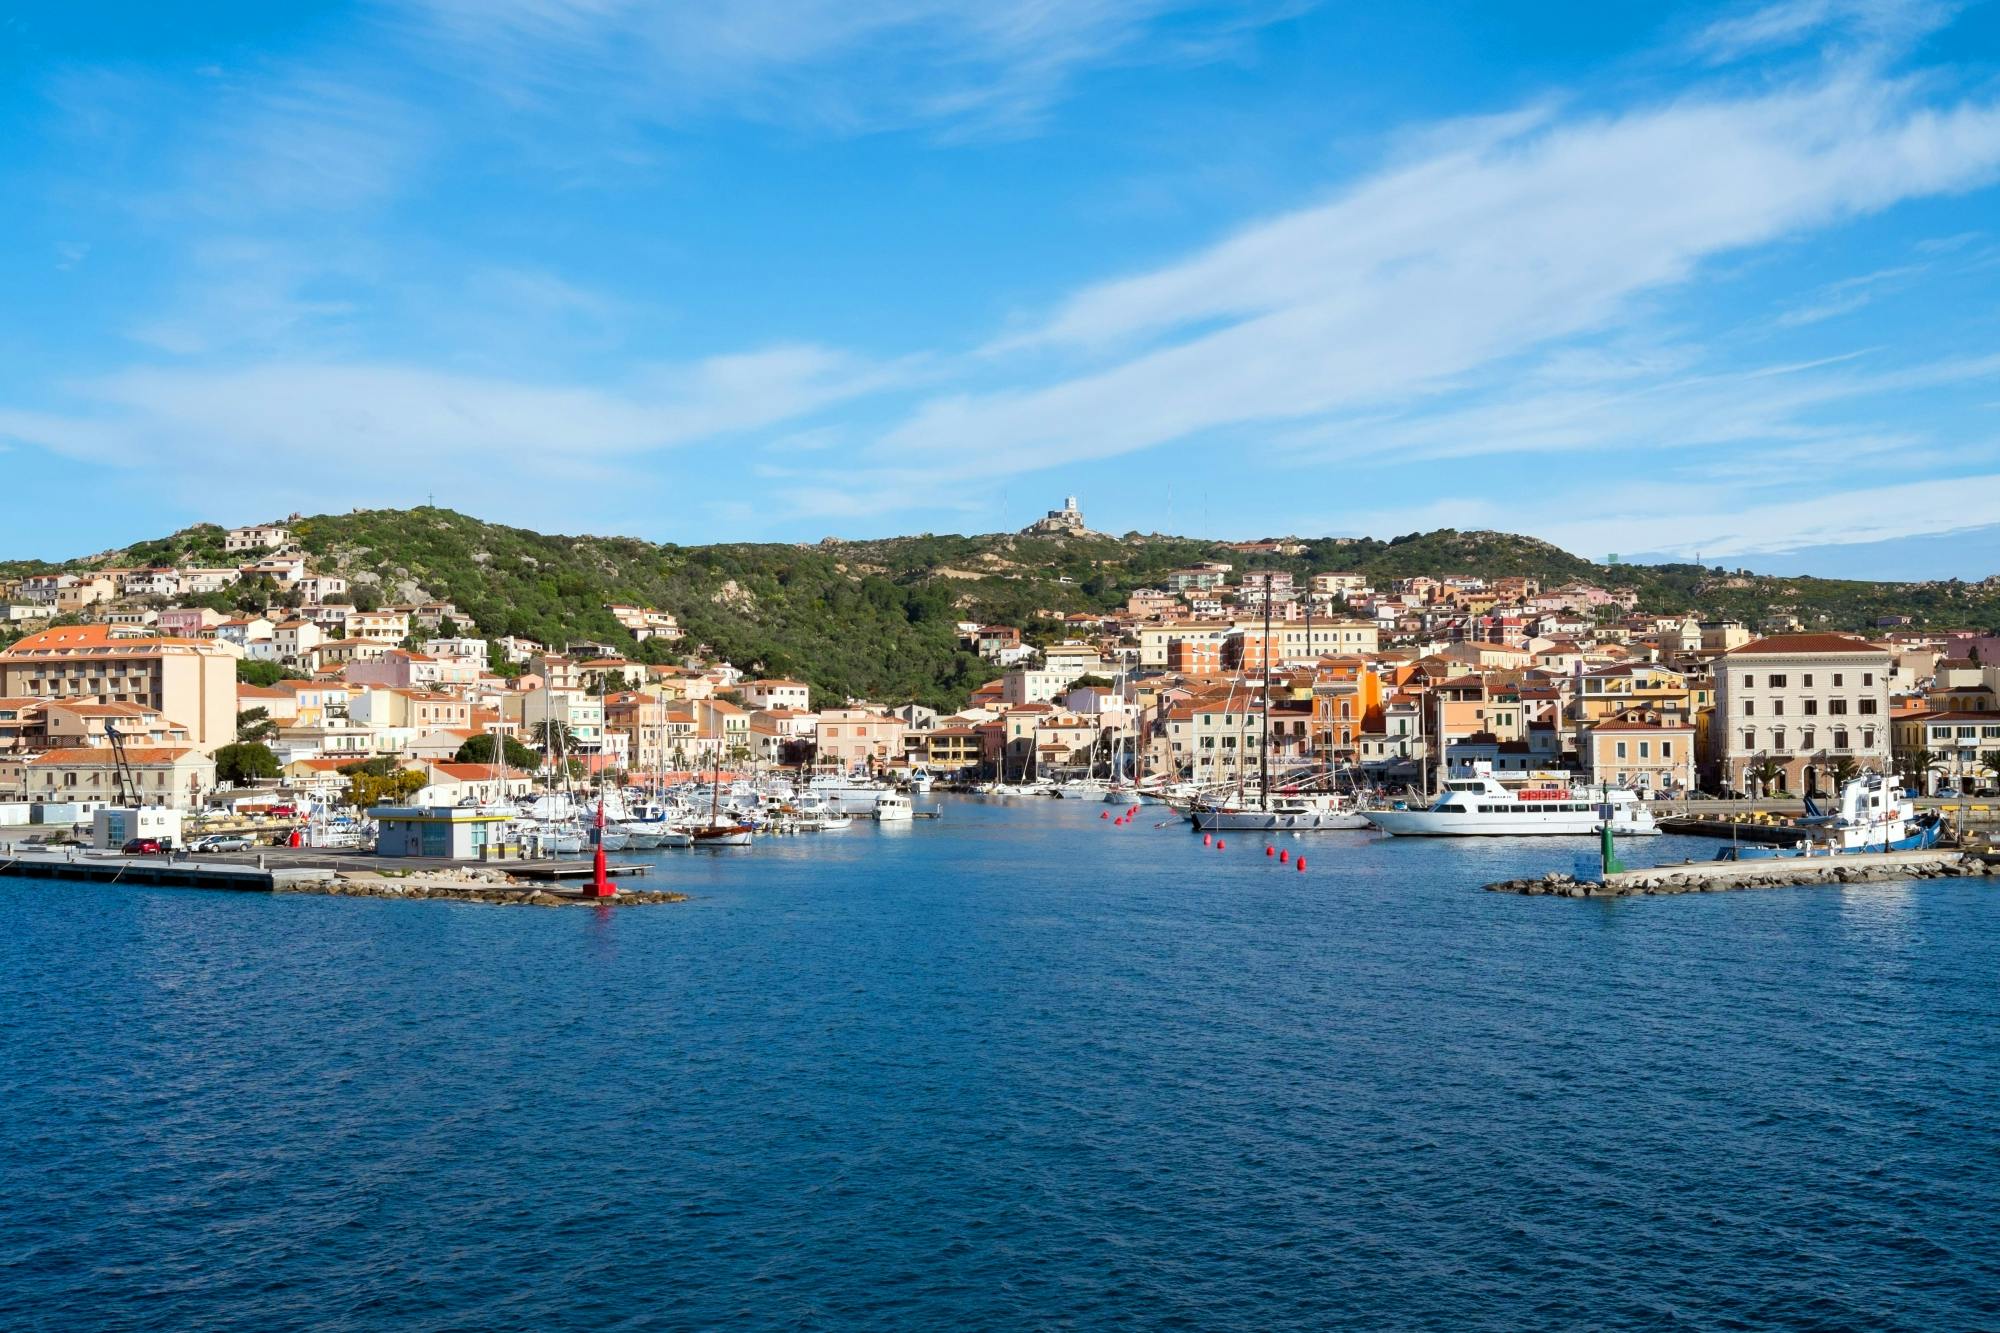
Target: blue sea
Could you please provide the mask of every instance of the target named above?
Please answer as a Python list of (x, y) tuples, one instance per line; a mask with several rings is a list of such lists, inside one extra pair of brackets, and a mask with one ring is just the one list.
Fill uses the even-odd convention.
[[(1300, 874), (1245, 836), (1217, 852), (1153, 809), (1115, 829), (1093, 804), (947, 801), (943, 821), (771, 841), (744, 852), (660, 853), (649, 883), (693, 894), (682, 906), (555, 910), (0, 881), (0, 1328), (140, 1330), (1163, 1327), (1242, 1329), (1975, 1329), (2000, 1327), (2000, 889), (1977, 879), (1595, 902), (1482, 894), (1482, 882), (1569, 864), (1588, 844), (1405, 841), (1342, 833), (1287, 840), (1310, 859)], [(1662, 838), (1634, 846), (1639, 859), (1707, 858), (1713, 844)]]

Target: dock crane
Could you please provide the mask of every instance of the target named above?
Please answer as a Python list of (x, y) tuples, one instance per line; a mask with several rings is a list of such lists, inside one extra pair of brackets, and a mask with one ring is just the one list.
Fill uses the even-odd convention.
[(137, 808), (143, 804), (138, 781), (129, 761), (123, 737), (114, 723), (107, 720), (105, 729), (107, 738), (113, 753), (119, 806)]

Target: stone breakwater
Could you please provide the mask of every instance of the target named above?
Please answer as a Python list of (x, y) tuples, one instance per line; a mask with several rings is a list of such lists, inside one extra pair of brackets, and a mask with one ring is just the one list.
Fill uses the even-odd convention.
[(1619, 872), (1602, 881), (1580, 880), (1566, 873), (1553, 872), (1537, 877), (1506, 880), (1484, 885), (1485, 891), (1526, 895), (1586, 898), (1714, 892), (1742, 889), (1844, 884), (2000, 875), (2000, 864), (1955, 853), (1893, 853), (1882, 855), (1701, 863)]
[(413, 875), (408, 877), (341, 873), (325, 879), (278, 883), (277, 892), (406, 900), (436, 900), (547, 907), (584, 905), (635, 906), (688, 901), (688, 895), (677, 892), (620, 888), (611, 899), (588, 898), (575, 891), (553, 891), (544, 887), (522, 883), (497, 872), (473, 871), (450, 875)]

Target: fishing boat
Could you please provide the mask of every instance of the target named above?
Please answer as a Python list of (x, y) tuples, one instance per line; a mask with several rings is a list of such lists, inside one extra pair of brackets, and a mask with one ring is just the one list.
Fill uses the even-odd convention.
[(1479, 764), (1470, 776), (1451, 776), (1429, 808), (1376, 809), (1365, 811), (1366, 820), (1382, 831), (1396, 836), (1594, 836), (1608, 823), (1616, 836), (1647, 836), (1660, 832), (1649, 809), (1634, 791), (1621, 788), (1580, 789), (1567, 784), (1508, 787), (1492, 776), (1489, 765)]
[(1778, 859), (1873, 852), (1925, 850), (1937, 846), (1943, 831), (1942, 818), (1934, 811), (1918, 813), (1913, 801), (1899, 793), (1881, 774), (1865, 774), (1844, 783), (1835, 810), (1824, 811), (1808, 796), (1805, 815), (1798, 826), (1806, 831), (1806, 839), (1795, 845), (1738, 844), (1719, 851), (1716, 860)]
[(914, 817), (913, 805), (909, 797), (898, 793), (886, 793), (877, 800), (872, 815), (877, 823), (890, 823), (911, 822)]

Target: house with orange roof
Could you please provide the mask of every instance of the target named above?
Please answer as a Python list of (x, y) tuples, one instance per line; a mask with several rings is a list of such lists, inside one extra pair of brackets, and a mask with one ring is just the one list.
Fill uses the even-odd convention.
[[(22, 792), (13, 798), (41, 802), (111, 803), (120, 800), (118, 759), (110, 745), (54, 748), (23, 757)], [(126, 746), (124, 757), (142, 805), (194, 809), (216, 784), (214, 760), (192, 745), (171, 746)]]
[(0, 695), (140, 704), (187, 728), (190, 743), (205, 750), (234, 741), (236, 706), (235, 658), (228, 649), (212, 642), (154, 635), (126, 635), (107, 625), (61, 626), (28, 635), (0, 653)]

